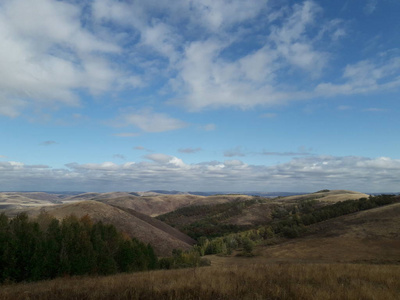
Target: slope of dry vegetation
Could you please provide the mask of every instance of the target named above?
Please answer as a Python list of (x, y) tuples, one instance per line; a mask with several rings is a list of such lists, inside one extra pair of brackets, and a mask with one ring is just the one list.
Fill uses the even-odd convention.
[(319, 264), (252, 264), (248, 258), (247, 266), (215, 267), (208, 267), (193, 269), (162, 271), (154, 271), (141, 273), (116, 275), (111, 277), (84, 278), (80, 277), (72, 278), (65, 278), (44, 282), (4, 286), (0, 291), (0, 299), (9, 300), (32, 299), (88, 299), (207, 299), (302, 299), (306, 300), (319, 299), (399, 299), (400, 289), (400, 282), (397, 277), (400, 272), (400, 266), (396, 265)]
[(304, 237), (296, 239), (290, 240), (282, 244), (260, 248), (260, 255), (267, 257), (271, 261), (311, 261), (348, 262), (363, 261), (387, 263), (400, 263), (400, 203), (395, 203), (390, 205), (379, 207), (369, 210), (363, 211), (329, 220), (310, 226), (309, 231)]

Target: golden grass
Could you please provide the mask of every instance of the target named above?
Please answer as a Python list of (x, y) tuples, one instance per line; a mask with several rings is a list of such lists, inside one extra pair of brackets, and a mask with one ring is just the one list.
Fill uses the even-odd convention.
[(165, 271), (157, 271), (92, 278), (85, 277), (65, 278), (42, 282), (2, 286), (0, 290), (0, 299), (10, 300), (29, 299), (88, 299), (229, 299), (353, 299), (400, 299), (400, 282), (398, 278), (400, 271), (400, 265), (335, 264), (251, 264), (251, 259), (247, 259), (250, 265), (244, 266), (235, 265), (227, 267), (218, 266), (201, 268)]

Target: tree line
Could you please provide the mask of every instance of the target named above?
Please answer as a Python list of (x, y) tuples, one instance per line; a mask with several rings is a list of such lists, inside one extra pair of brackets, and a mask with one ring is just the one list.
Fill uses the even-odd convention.
[(36, 219), (30, 220), (26, 214), (22, 213), (11, 219), (4, 214), (0, 214), (0, 282), (16, 282), (49, 279), (60, 276), (81, 275), (100, 275), (113, 274), (119, 272), (129, 272), (153, 269), (157, 268), (158, 259), (149, 243), (147, 245), (120, 232), (112, 225), (94, 221), (87, 215), (81, 218), (70, 216), (60, 221), (45, 213), (40, 214)]

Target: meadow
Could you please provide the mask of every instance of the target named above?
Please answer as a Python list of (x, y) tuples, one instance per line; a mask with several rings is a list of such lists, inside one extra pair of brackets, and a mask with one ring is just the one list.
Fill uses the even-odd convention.
[(100, 299), (227, 299), (300, 299), (306, 300), (319, 299), (400, 299), (400, 265), (346, 264), (310, 264), (288, 263), (270, 264), (256, 258), (238, 258), (243, 262), (239, 265), (222, 266), (218, 264), (208, 267), (173, 270), (163, 270), (99, 277), (81, 277), (59, 278), (54, 280), (31, 283), (3, 285), (0, 290), (0, 299), (9, 300), (36, 299), (40, 300), (55, 299), (85, 299), (89, 300)]

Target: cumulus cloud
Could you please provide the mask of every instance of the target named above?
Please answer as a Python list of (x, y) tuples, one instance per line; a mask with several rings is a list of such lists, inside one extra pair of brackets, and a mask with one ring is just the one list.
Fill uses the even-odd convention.
[(0, 50), (0, 113), (7, 116), (14, 117), (18, 116), (22, 109), (33, 107), (44, 107), (61, 105), (74, 106), (80, 105), (80, 99), (75, 90), (84, 89), (95, 95), (109, 90), (113, 84), (117, 86), (121, 85), (118, 78), (133, 78), (134, 74), (128, 74), (121, 68), (113, 66), (107, 56), (121, 53), (121, 48), (116, 44), (106, 40), (82, 25), (81, 19), (82, 7), (66, 1), (55, 1), (43, 0), (33, 1), (20, 0), (14, 1), (6, 0), (2, 2), (0, 13), (0, 39), (2, 46)]
[(10, 161), (0, 162), (0, 190), (64, 190), (68, 187), (73, 190), (104, 191), (157, 189), (196, 190), (208, 191), (213, 190), (233, 191), (248, 190), (271, 191), (283, 190), (288, 191), (315, 191), (325, 187), (332, 189), (348, 189), (367, 192), (398, 192), (398, 178), (400, 178), (400, 160), (386, 157), (372, 158), (349, 156), (344, 157), (324, 156), (313, 156), (296, 158), (286, 163), (269, 166), (261, 165), (249, 165), (239, 160), (229, 160), (222, 162), (217, 161), (194, 164), (186, 164), (180, 158), (163, 154), (153, 154), (145, 157), (150, 161), (136, 162), (128, 162), (117, 164), (111, 162), (83, 164), (73, 163), (69, 164), (63, 169), (54, 169), (44, 165), (27, 165), (23, 163)]

